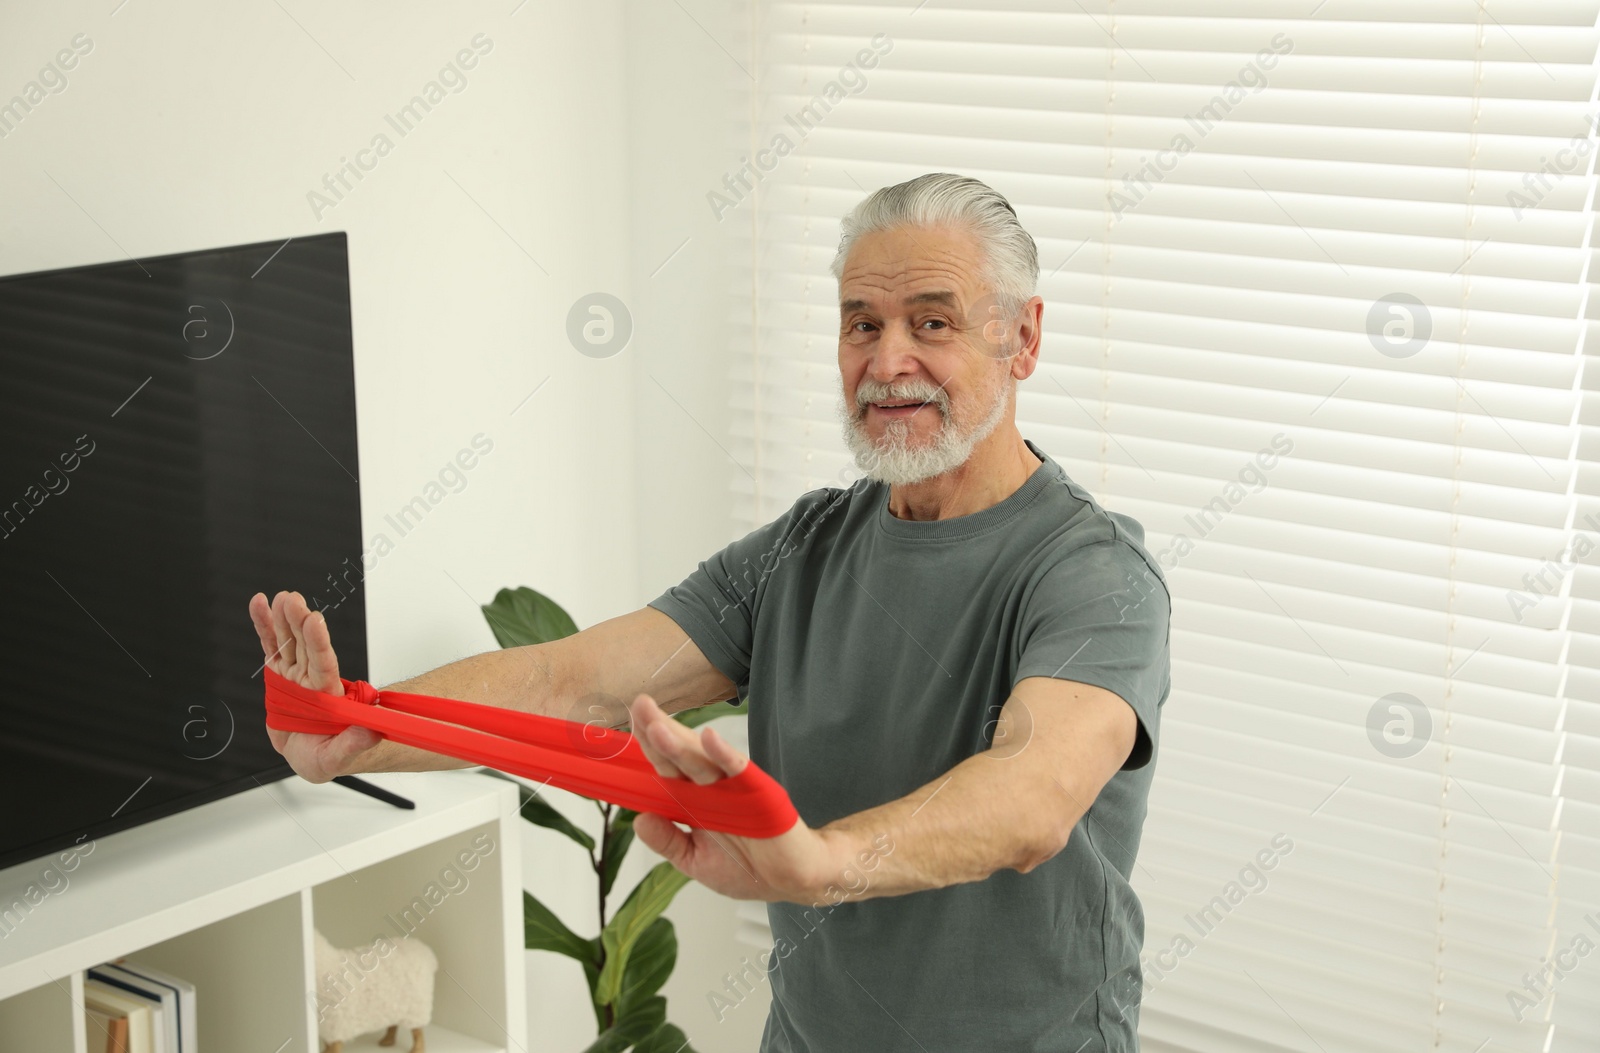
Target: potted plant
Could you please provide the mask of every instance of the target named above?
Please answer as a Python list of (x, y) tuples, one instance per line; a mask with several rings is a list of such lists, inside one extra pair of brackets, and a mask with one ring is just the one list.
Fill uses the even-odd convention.
[[(575, 959), (585, 971), (599, 1033), (585, 1053), (694, 1053), (681, 1029), (666, 1021), (666, 999), (658, 993), (676, 965), (677, 943), (673, 924), (661, 914), (689, 879), (668, 862), (657, 863), (608, 917), (607, 900), (622, 862), (634, 838), (632, 810), (596, 801), (603, 833), (599, 844), (524, 783), (514, 779), (518, 787), (523, 818), (568, 837), (588, 852), (596, 883), (600, 936), (583, 940), (531, 894), (523, 892), (525, 945), (528, 949), (552, 951)], [(547, 642), (579, 631), (565, 609), (532, 588), (501, 589), (492, 602), (480, 607), (502, 648)], [(747, 699), (738, 706), (706, 706), (675, 715), (675, 719), (692, 728), (717, 717), (748, 713)], [(504, 774), (485, 768), (485, 773), (508, 779)]]

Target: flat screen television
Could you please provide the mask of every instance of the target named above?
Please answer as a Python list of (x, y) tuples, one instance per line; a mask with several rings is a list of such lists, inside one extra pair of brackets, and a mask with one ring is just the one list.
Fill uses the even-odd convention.
[(0, 277), (0, 802), (0, 867), (10, 866), (293, 774), (265, 735), (261, 648), (246, 609), (252, 593), (298, 590), (325, 613), (345, 678), (367, 678), (356, 418), (346, 237), (332, 234)]

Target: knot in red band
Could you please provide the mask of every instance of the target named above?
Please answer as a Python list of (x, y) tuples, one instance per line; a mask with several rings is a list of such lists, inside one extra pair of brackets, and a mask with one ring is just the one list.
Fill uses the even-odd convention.
[(346, 697), (356, 702), (369, 706), (376, 705), (379, 699), (379, 690), (371, 684), (363, 680), (351, 681), (346, 680)]

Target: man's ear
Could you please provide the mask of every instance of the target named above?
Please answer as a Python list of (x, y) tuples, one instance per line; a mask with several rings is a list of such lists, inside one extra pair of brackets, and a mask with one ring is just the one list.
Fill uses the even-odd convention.
[(1037, 369), (1042, 337), (1042, 297), (1034, 296), (1019, 310), (1015, 323), (1019, 350), (1010, 359), (1010, 374), (1018, 380), (1027, 379)]

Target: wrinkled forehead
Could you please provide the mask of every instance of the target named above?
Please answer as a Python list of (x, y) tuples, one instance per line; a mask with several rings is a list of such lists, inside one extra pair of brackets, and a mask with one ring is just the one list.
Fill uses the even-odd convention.
[(839, 287), (841, 311), (860, 310), (884, 311), (934, 305), (960, 308), (989, 294), (981, 246), (969, 232), (944, 228), (896, 228), (862, 235), (851, 248), (842, 268)]

